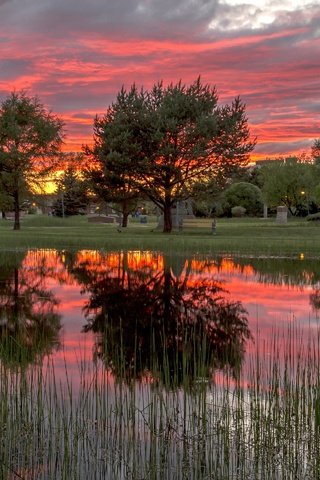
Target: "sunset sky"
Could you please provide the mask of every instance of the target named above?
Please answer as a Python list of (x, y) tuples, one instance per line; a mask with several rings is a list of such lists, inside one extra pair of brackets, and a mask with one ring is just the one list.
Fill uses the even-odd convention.
[(216, 85), (221, 105), (229, 102), (238, 94), (246, 104), (252, 134), (259, 139), (252, 158), (260, 158), (309, 151), (313, 140), (320, 137), (320, 0), (188, 0), (0, 0), (0, 100), (4, 99), (10, 91), (24, 89), (31, 95), (37, 94), (45, 105), (64, 119), (66, 126), (66, 151), (80, 150), (82, 144), (91, 142), (93, 117), (104, 112), (122, 85), (129, 87), (132, 83), (149, 88), (157, 81), (190, 83), (200, 75), (205, 83)]

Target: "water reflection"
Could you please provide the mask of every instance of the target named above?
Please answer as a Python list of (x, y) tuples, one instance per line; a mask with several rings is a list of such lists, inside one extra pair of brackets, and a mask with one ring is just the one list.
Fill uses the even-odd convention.
[(96, 264), (92, 258), (79, 258), (68, 256), (67, 261), (70, 271), (77, 279), (89, 297), (84, 309), (87, 320), (84, 330), (96, 332), (95, 356), (102, 359), (107, 367), (118, 378), (130, 379), (151, 377), (152, 381), (160, 381), (166, 385), (177, 386), (208, 377), (213, 368), (230, 367), (234, 375), (238, 371), (244, 356), (245, 344), (250, 337), (246, 312), (241, 303), (227, 299), (222, 283), (210, 277), (195, 280), (191, 273), (191, 262), (187, 259), (168, 257), (155, 254), (139, 266), (130, 253), (114, 253), (103, 257), (98, 257)]
[[(95, 339), (94, 351), (95, 359), (100, 358), (117, 377), (158, 379), (167, 383), (181, 383), (183, 376), (193, 381), (201, 376), (206, 378), (212, 369), (229, 367), (235, 374), (243, 359), (244, 350), (251, 350), (250, 333), (259, 331), (260, 338), (267, 341), (273, 325), (281, 323), (285, 328), (288, 322), (288, 312), (294, 312), (295, 318), (305, 325), (310, 324), (310, 310), (318, 316), (320, 302), (319, 298), (320, 267), (317, 261), (305, 259), (221, 258), (186, 257), (179, 255), (166, 256), (153, 252), (102, 253), (95, 251), (64, 252), (39, 250), (20, 253), (7, 252), (0, 256), (0, 355), (2, 361), (17, 365), (21, 360), (26, 365), (42, 358), (57, 348), (62, 320), (64, 328), (63, 354), (56, 357), (62, 365), (63, 355), (68, 357), (68, 365), (76, 365), (75, 351), (82, 338), (87, 338), (86, 354), (91, 355), (91, 335), (81, 335), (82, 325), (85, 332), (92, 332)], [(123, 362), (119, 362), (119, 345), (121, 345)]]
[(2, 364), (10, 368), (25, 367), (40, 360), (59, 345), (59, 333), (61, 326), (61, 317), (56, 311), (58, 301), (50, 290), (45, 287), (45, 282), (48, 272), (44, 259), (31, 267), (31, 257), (24, 253), (10, 253), (0, 254), (0, 356)]
[(319, 314), (320, 306), (320, 288), (317, 286), (310, 295), (310, 303), (314, 312), (318, 315)]
[[(0, 257), (0, 353), (0, 432), (2, 439), (0, 454), (0, 478), (112, 478), (196, 479), (205, 478), (236, 478), (240, 480), (275, 478), (319, 478), (319, 331), (312, 319), (309, 298), (314, 292), (313, 305), (318, 308), (317, 265), (301, 259), (295, 265), (277, 260), (262, 261), (253, 259), (167, 257), (151, 252), (112, 253), (39, 251)], [(42, 359), (45, 352), (53, 351), (50, 336), (58, 341), (61, 323), (63, 327), (62, 348), (39, 368), (29, 368), (20, 375), (3, 368), (3, 361), (12, 366)], [(22, 357), (22, 348), (10, 356), (4, 347), (6, 338), (25, 346), (23, 355), (32, 346), (27, 362)], [(48, 346), (44, 348), (36, 337), (38, 330), (43, 331)], [(216, 368), (214, 382), (202, 382)], [(237, 376), (240, 363), (242, 367), (236, 382), (229, 374), (230, 370)], [(255, 343), (249, 341), (249, 327), (255, 338)], [(92, 345), (97, 362), (92, 363)], [(128, 384), (114, 380), (127, 378)], [(128, 383), (135, 377), (142, 381)]]
[[(245, 277), (248, 273), (258, 278), (259, 283), (283, 286), (303, 290), (307, 288), (311, 290), (309, 296), (309, 302), (314, 313), (318, 316), (320, 309), (320, 263), (318, 259), (306, 259), (304, 254), (300, 253), (298, 259), (286, 258), (235, 258), (231, 260), (233, 273), (237, 268)], [(223, 271), (225, 259), (222, 257), (218, 263)]]
[[(257, 278), (259, 282), (270, 284), (284, 285), (296, 287), (300, 286), (303, 287), (307, 285), (315, 285), (320, 282), (320, 264), (319, 260), (302, 258), (299, 255), (299, 259), (287, 258), (270, 258), (266, 257), (260, 258), (234, 258), (229, 260), (233, 265), (233, 271), (238, 270), (245, 274), (250, 270)], [(225, 258), (221, 258), (218, 262), (221, 266), (225, 262)]]

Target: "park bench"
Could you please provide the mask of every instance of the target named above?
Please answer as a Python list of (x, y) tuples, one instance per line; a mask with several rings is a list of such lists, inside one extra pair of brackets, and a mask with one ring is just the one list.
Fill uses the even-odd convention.
[(92, 216), (88, 216), (88, 222), (93, 223), (109, 223), (107, 224), (119, 223), (120, 219), (121, 218), (117, 216), (113, 216), (107, 215), (108, 216), (100, 215), (96, 215)]

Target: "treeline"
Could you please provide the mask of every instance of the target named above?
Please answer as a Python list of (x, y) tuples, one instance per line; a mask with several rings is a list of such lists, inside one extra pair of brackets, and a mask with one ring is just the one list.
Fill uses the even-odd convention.
[(317, 213), (320, 209), (320, 140), (315, 140), (310, 156), (303, 155), (299, 157), (282, 157), (265, 161), (244, 169), (236, 175), (228, 178), (224, 185), (218, 184), (215, 178), (195, 184), (193, 194), (194, 208), (196, 215), (208, 217), (213, 216), (261, 216), (263, 212), (263, 207), (267, 206), (270, 213), (275, 212), (277, 206), (282, 205), (286, 206), (290, 215), (303, 217), (308, 215)]
[[(61, 119), (46, 109), (37, 97), (30, 97), (24, 92), (13, 92), (0, 105), (0, 207), (2, 211), (12, 209), (15, 213), (14, 228), (19, 230), (21, 203), (30, 196), (45, 190), (44, 186), (48, 180), (54, 178), (57, 186), (56, 215), (74, 215), (85, 209), (90, 199), (116, 205), (122, 214), (124, 228), (130, 214), (135, 211), (140, 200), (149, 200), (163, 213), (164, 233), (172, 230), (172, 208), (176, 202), (192, 198), (196, 213), (207, 216), (237, 213), (258, 214), (264, 200), (270, 205), (285, 203), (293, 214), (302, 211), (302, 204), (319, 203), (317, 199), (318, 171), (316, 162), (308, 164), (300, 159), (290, 162), (274, 162), (262, 167), (259, 172), (248, 168), (249, 157), (257, 141), (251, 138), (244, 103), (237, 97), (228, 105), (219, 105), (216, 89), (198, 79), (190, 85), (179, 83), (165, 86), (160, 81), (149, 90), (139, 89), (133, 84), (128, 90), (122, 88), (104, 115), (93, 120), (93, 141), (91, 146), (84, 146), (82, 154), (62, 154), (61, 149), (64, 139), (64, 125)], [(283, 191), (286, 184), (287, 191), (280, 197), (275, 194), (280, 189), (269, 180), (273, 175)], [(315, 140), (313, 152), (314, 159), (319, 158), (319, 140)], [(292, 168), (292, 183), (288, 183), (288, 173), (283, 171)]]

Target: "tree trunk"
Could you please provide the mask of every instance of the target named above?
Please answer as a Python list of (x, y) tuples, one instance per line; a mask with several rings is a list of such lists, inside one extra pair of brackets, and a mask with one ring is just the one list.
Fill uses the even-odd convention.
[(163, 232), (166, 233), (171, 233), (172, 229), (172, 223), (171, 206), (170, 197), (166, 196), (165, 200), (163, 213), (164, 215), (164, 221)]
[(130, 209), (130, 204), (125, 200), (123, 200), (122, 205), (122, 217), (121, 226), (124, 228), (126, 228), (128, 224), (128, 220)]
[(170, 266), (165, 261), (164, 268), (163, 299), (163, 320), (164, 324), (163, 325), (165, 333), (168, 331), (168, 327), (172, 328), (173, 326), (171, 322), (177, 319), (173, 319), (171, 314), (172, 302), (172, 278)]
[(129, 213), (125, 211), (123, 212), (122, 223), (122, 227), (125, 227), (123, 228), (127, 227), (128, 223), (128, 221)]
[(289, 212), (292, 216), (296, 216), (296, 211), (294, 212), (292, 207), (290, 206), (287, 207)]
[(4, 211), (2, 211), (2, 219), (6, 219), (6, 212)]
[(17, 190), (14, 194), (14, 225), (13, 229), (16, 230), (20, 230), (20, 216), (19, 193)]

